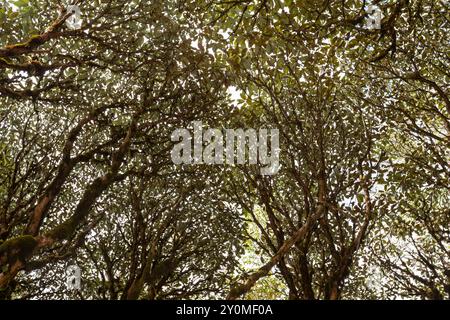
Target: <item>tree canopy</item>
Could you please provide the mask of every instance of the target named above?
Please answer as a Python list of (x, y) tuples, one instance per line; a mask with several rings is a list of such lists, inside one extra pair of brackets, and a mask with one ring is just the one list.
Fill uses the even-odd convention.
[[(15, 299), (450, 299), (450, 5), (448, 1), (423, 0), (224, 0), (108, 0), (100, 1), (0, 0), (0, 299)], [(261, 175), (259, 164), (176, 164), (171, 160), (172, 132), (180, 127), (191, 130), (194, 122), (200, 120), (205, 128), (279, 129), (279, 168), (275, 175)], [(81, 289), (68, 291), (65, 274), (69, 265), (81, 267)], [(369, 5), (375, 5), (382, 12), (379, 28), (368, 27)], [(82, 23), (74, 27), (66, 22), (74, 16), (69, 4), (80, 8)]]

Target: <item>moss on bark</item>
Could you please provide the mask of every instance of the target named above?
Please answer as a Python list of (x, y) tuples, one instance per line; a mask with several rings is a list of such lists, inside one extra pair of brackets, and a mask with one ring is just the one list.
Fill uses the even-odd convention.
[(25, 257), (32, 253), (37, 244), (37, 240), (33, 236), (29, 235), (21, 235), (23, 236), (18, 236), (7, 240), (0, 244), (0, 256), (6, 254), (9, 256), (12, 253), (18, 253), (21, 258)]
[(67, 239), (76, 229), (78, 222), (73, 216), (66, 221), (57, 226), (48, 233), (48, 236), (53, 239), (58, 240)]

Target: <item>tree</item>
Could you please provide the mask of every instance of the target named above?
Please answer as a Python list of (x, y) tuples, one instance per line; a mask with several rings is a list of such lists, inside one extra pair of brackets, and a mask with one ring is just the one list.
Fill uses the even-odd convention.
[[(14, 290), (16, 276), (21, 271), (72, 255), (105, 217), (105, 212), (95, 212), (94, 208), (106, 197), (115, 185), (143, 175), (156, 176), (173, 166), (169, 157), (171, 145), (170, 134), (177, 126), (184, 126), (190, 121), (202, 116), (214, 119), (227, 110), (210, 107), (224, 105), (226, 76), (205, 50), (195, 50), (190, 44), (190, 38), (195, 35), (181, 18), (177, 21), (169, 17), (173, 3), (111, 2), (100, 6), (84, 4), (83, 11), (88, 22), (79, 30), (67, 30), (64, 24), (68, 14), (63, 10), (45, 31), (19, 44), (7, 45), (0, 50), (2, 58), (2, 135), (5, 146), (2, 150), (6, 165), (2, 171), (3, 187), (1, 226), (2, 242), (0, 246), (1, 265), (0, 286), (8, 298)], [(26, 61), (30, 54), (40, 54), (43, 73), (22, 73), (34, 63)], [(132, 38), (111, 32), (114, 27), (133, 34)], [(49, 19), (47, 15), (42, 16), (44, 22)], [(28, 87), (22, 89), (24, 81)]]
[[(396, 298), (444, 299), (449, 297), (449, 244), (450, 118), (447, 2), (428, 0), (399, 0), (371, 1), (383, 14), (378, 29), (366, 24), (371, 15), (364, 0), (191, 1), (74, 1), (82, 13), (81, 27), (70, 27), (66, 22), (73, 14), (62, 1), (23, 0), (3, 2), (0, 8), (0, 258), (0, 297), (7, 299), (77, 298), (84, 299), (195, 299), (214, 298), (365, 299)], [(277, 129), (280, 133), (279, 169), (275, 175), (261, 175), (261, 164), (209, 165), (173, 164), (171, 133), (178, 128), (191, 129), (193, 121), (201, 121), (205, 127), (223, 130), (229, 128)], [(67, 266), (79, 264), (83, 277), (81, 290), (70, 292), (65, 288)]]

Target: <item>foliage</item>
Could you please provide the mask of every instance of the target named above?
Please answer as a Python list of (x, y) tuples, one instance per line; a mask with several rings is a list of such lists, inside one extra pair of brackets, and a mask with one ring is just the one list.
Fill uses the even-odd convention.
[[(380, 29), (366, 29), (366, 1), (238, 0), (75, 1), (82, 11), (82, 29), (69, 29), (64, 22), (69, 16), (62, 1), (22, 0), (0, 2), (0, 298), (10, 299), (203, 299), (207, 298), (286, 299), (393, 299), (397, 298), (450, 299), (450, 164), (449, 31), (448, 2), (428, 0), (374, 0), (384, 14)], [(175, 128), (189, 128), (196, 119), (209, 128), (276, 128), (280, 130), (280, 171), (274, 176), (260, 176), (259, 165), (174, 165), (170, 159), (171, 134)], [(78, 264), (82, 271), (82, 289), (72, 293), (65, 288), (65, 270), (69, 264)], [(229, 96), (232, 88), (240, 97)]]

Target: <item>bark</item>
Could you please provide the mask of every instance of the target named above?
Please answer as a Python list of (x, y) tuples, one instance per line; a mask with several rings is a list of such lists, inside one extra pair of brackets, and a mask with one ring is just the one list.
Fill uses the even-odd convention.
[(62, 159), (59, 165), (57, 175), (47, 188), (45, 192), (34, 209), (24, 233), (35, 236), (37, 235), (45, 217), (53, 202), (61, 191), (62, 187), (78, 161), (71, 158), (71, 153), (74, 144), (85, 125), (95, 118), (109, 107), (105, 106), (104, 107), (96, 109), (78, 123), (69, 133), (64, 146), (62, 154)]
[(0, 49), (0, 57), (5, 58), (15, 57), (33, 52), (37, 48), (52, 39), (57, 37), (61, 35), (58, 31), (62, 26), (67, 18), (72, 14), (68, 13), (63, 13), (65, 14), (60, 14), (58, 18), (50, 25), (44, 33), (30, 37), (28, 40), (23, 43), (8, 45)]
[(280, 262), (282, 258), (286, 255), (295, 244), (303, 239), (310, 230), (319, 217), (323, 214), (324, 208), (323, 204), (319, 204), (315, 213), (309, 217), (307, 219), (306, 223), (294, 233), (292, 237), (285, 241), (276, 254), (264, 265), (256, 271), (247, 277), (244, 283), (237, 285), (231, 289), (227, 297), (228, 300), (235, 300), (241, 296), (249, 292), (259, 279), (268, 275), (268, 274), (273, 267)]
[[(39, 249), (51, 246), (56, 242), (65, 239), (69, 239), (76, 231), (78, 227), (86, 218), (96, 200), (115, 180), (126, 153), (131, 143), (131, 140), (135, 133), (137, 127), (137, 123), (142, 111), (135, 114), (126, 136), (123, 140), (118, 150), (113, 154), (111, 167), (109, 172), (102, 176), (95, 179), (88, 187), (85, 191), (72, 216), (43, 236), (38, 236), (26, 235), (25, 237), (33, 239), (33, 245), (31, 249), (19, 247), (11, 253), (14, 264), (10, 264), (9, 270), (0, 274), (0, 290), (6, 289), (9, 284), (16, 276), (19, 271), (24, 269), (26, 265), (26, 260), (34, 254)], [(42, 215), (38, 220), (34, 215), (28, 230), (33, 231), (36, 224), (32, 222), (42, 222)], [(70, 156), (70, 152), (63, 152), (63, 161), (67, 161)], [(71, 147), (70, 140), (66, 146), (70, 151)], [(1, 249), (1, 258), (6, 250)], [(1, 264), (4, 265), (2, 257)], [(44, 201), (47, 205), (48, 200)], [(43, 206), (45, 209), (49, 207)]]

